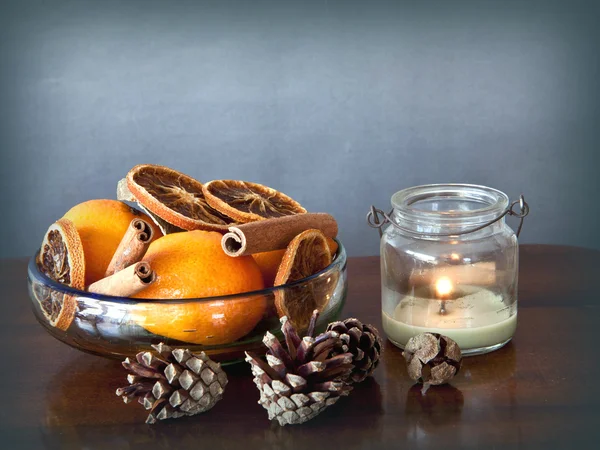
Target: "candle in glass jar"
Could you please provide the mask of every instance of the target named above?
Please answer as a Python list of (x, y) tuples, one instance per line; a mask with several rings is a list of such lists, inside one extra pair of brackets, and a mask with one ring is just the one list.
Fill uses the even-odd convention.
[[(393, 210), (384, 217), (389, 225), (381, 235), (381, 271), (383, 324), (387, 335), (398, 347), (404, 347), (410, 337), (422, 332), (431, 331), (446, 335), (459, 343), (464, 354), (479, 354), (493, 351), (501, 347), (511, 339), (517, 324), (518, 246), (517, 237), (504, 220), (507, 209), (519, 203), (524, 218), (528, 209), (523, 198), (512, 204), (506, 194), (488, 187), (463, 184), (436, 184), (408, 188), (395, 193), (391, 199)], [(380, 210), (372, 208), (368, 216), (369, 224), (379, 227), (377, 215), (381, 216)], [(436, 292), (436, 285), (442, 277), (448, 278), (437, 286), (443, 289)], [(444, 294), (444, 285), (452, 291)]]
[[(413, 295), (404, 295), (390, 315), (384, 310), (382, 316), (384, 330), (390, 339), (403, 348), (411, 337), (424, 332), (433, 332), (447, 336), (456, 341), (464, 352), (469, 353), (469, 349), (478, 349), (506, 342), (513, 336), (517, 325), (516, 302), (509, 306), (504, 303), (501, 296), (487, 289), (471, 285), (463, 286), (454, 291), (450, 281), (439, 279), (433, 297), (429, 289), (416, 289)], [(400, 294), (384, 287), (384, 305), (390, 301), (397, 302)]]

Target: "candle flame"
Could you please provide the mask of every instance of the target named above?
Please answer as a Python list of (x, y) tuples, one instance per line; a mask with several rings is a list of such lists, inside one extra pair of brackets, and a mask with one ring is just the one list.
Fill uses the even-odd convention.
[(451, 281), (448, 277), (441, 277), (436, 283), (436, 290), (439, 296), (445, 296), (449, 294), (453, 291), (453, 285)]

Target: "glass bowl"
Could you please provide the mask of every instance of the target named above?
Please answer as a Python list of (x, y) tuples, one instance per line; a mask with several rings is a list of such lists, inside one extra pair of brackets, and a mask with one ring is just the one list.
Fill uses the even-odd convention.
[[(34, 314), (39, 323), (55, 338), (79, 350), (96, 355), (121, 359), (126, 356), (132, 356), (141, 351), (152, 350), (151, 345), (161, 342), (171, 346), (188, 348), (192, 351), (205, 351), (212, 359), (224, 363), (236, 362), (243, 359), (245, 350), (264, 354), (262, 339), (268, 330), (282, 340), (280, 323), (275, 304), (277, 298), (283, 298), (316, 299), (323, 303), (317, 325), (317, 331), (322, 331), (328, 323), (338, 319), (344, 304), (347, 292), (346, 251), (338, 240), (338, 249), (332, 263), (321, 272), (289, 284), (256, 291), (224, 296), (186, 299), (136, 299), (95, 294), (71, 288), (49, 278), (38, 269), (36, 262), (37, 255), (31, 258), (28, 267), (28, 288)], [(211, 311), (210, 326), (226, 327), (228, 314), (249, 310), (248, 319), (252, 323), (244, 325), (252, 329), (242, 337), (232, 342), (210, 344), (211, 335), (207, 335), (208, 343), (193, 343), (162, 336), (148, 331), (142, 326), (149, 317), (156, 317), (157, 312), (168, 314), (193, 314), (194, 310), (206, 311), (208, 307)], [(73, 319), (65, 331), (51, 325), (42, 310), (41, 303), (51, 296), (62, 296), (76, 306)], [(176, 330), (178, 335), (189, 330)], [(195, 335), (203, 329), (193, 329)], [(256, 312), (257, 304), (260, 309), (258, 318)]]

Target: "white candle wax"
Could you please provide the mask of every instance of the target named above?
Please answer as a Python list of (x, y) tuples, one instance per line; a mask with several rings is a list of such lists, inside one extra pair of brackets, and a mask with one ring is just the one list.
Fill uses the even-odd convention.
[[(450, 337), (465, 351), (489, 347), (506, 342), (514, 335), (517, 323), (516, 302), (509, 306), (504, 303), (501, 296), (488, 290), (473, 286), (460, 286), (461, 297), (446, 301), (445, 306), (446, 314), (440, 314), (440, 300), (415, 296), (405, 296), (384, 286), (383, 291), (384, 310), (382, 315), (383, 327), (388, 337), (396, 344), (404, 347), (411, 337), (424, 332), (434, 332)], [(385, 308), (386, 305), (397, 305), (395, 308)], [(392, 316), (384, 311), (393, 309)]]

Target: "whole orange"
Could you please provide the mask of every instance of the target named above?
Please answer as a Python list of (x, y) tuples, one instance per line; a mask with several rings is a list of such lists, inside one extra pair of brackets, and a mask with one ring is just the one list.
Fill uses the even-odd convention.
[(135, 296), (136, 298), (173, 299), (173, 302), (138, 304), (135, 313), (137, 323), (154, 334), (196, 344), (214, 345), (232, 342), (246, 335), (258, 324), (266, 310), (267, 302), (263, 295), (249, 296), (240, 298), (187, 302), (178, 302), (176, 299), (212, 297), (261, 290), (264, 286), (260, 270), (252, 257), (229, 257), (221, 249), (221, 233), (196, 230), (165, 235), (151, 244), (144, 259), (149, 263), (156, 274), (155, 282)]
[(262, 274), (265, 286), (272, 287), (277, 273), (278, 268), (285, 253), (285, 249), (271, 251), (254, 254), (252, 256), (259, 267)]
[(155, 238), (162, 236), (162, 232), (147, 215), (135, 209), (120, 201), (107, 199), (96, 199), (81, 203), (71, 208), (63, 217), (72, 221), (76, 228), (82, 241), (85, 258), (86, 273), (85, 282), (86, 286), (103, 278), (109, 264), (131, 221), (136, 218), (141, 218), (149, 222), (153, 228)]
[[(272, 287), (280, 264), (286, 249), (285, 249), (271, 251), (254, 254), (252, 256), (258, 265), (262, 274), (265, 286)], [(327, 243), (332, 256), (337, 252), (338, 246), (337, 242), (331, 238), (327, 238)]]

